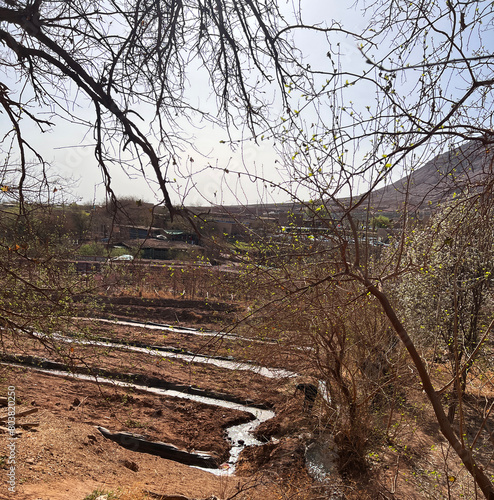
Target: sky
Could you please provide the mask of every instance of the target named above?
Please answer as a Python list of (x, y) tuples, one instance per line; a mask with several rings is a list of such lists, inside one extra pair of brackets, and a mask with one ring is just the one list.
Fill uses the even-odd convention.
[[(189, 205), (227, 204), (269, 202), (287, 202), (287, 194), (273, 189), (266, 189), (252, 177), (242, 175), (240, 180), (237, 173), (248, 171), (262, 177), (267, 177), (275, 182), (283, 182), (283, 176), (278, 172), (280, 159), (270, 141), (256, 143), (251, 140), (247, 140), (233, 150), (228, 143), (228, 136), (224, 130), (203, 123), (197, 124), (197, 129), (184, 122), (184, 130), (191, 136), (194, 147), (185, 149), (181, 159), (193, 158), (193, 164), (186, 160), (182, 172), (172, 177), (177, 180), (172, 186), (179, 194), (174, 200), (183, 200)], [(94, 196), (97, 200), (102, 194), (103, 190), (101, 185), (95, 189), (93, 184), (101, 178), (96, 166), (92, 165), (92, 154), (90, 148), (79, 147), (57, 152), (57, 163), (66, 167), (70, 177), (77, 178), (82, 166), (85, 174), (80, 177), (78, 191), (83, 197)], [(363, 15), (354, 9), (346, 7), (344, 2), (321, 0), (303, 0), (302, 5), (303, 19), (305, 23), (322, 25), (337, 20), (351, 24), (353, 30), (363, 29), (365, 23)], [(119, 195), (139, 197), (151, 201), (160, 197), (153, 194), (157, 186), (147, 183), (138, 172), (130, 178), (124, 172), (113, 169), (113, 182)], [(306, 54), (307, 60), (316, 65), (328, 66), (326, 54), (328, 49), (324, 35), (320, 34), (309, 35), (304, 31), (300, 30), (295, 33), (297, 46)], [(197, 101), (212, 100), (209, 89), (204, 87), (204, 82), (199, 73), (188, 75), (191, 86), (197, 89)], [(348, 63), (364, 65), (362, 58), (354, 42), (342, 38), (341, 42), (344, 47)], [(220, 171), (207, 169), (207, 165), (218, 167)], [(237, 137), (246, 137), (243, 131), (238, 131)], [(197, 173), (193, 176), (186, 175), (192, 170)], [(287, 15), (292, 6), (287, 4)]]
[[(266, 189), (251, 176), (238, 177), (238, 172), (248, 172), (263, 177), (268, 177), (275, 182), (283, 182), (283, 177), (278, 175), (279, 159), (271, 141), (256, 142), (247, 140), (233, 149), (229, 144), (226, 132), (218, 127), (203, 123), (194, 123), (195, 127), (183, 121), (184, 132), (190, 137), (192, 147), (186, 147), (182, 153), (181, 171), (171, 174), (173, 196), (174, 203), (183, 202), (188, 205), (251, 203), (278, 201), (287, 201), (287, 195), (272, 189)], [(35, 126), (27, 121), (23, 123), (24, 135), (52, 166), (52, 174), (61, 176), (57, 193), (79, 201), (100, 203), (106, 197), (102, 177), (94, 156), (94, 140), (91, 133), (85, 128), (57, 119), (55, 128), (41, 135)], [(156, 202), (162, 198), (150, 172), (147, 180), (140, 171), (124, 171), (115, 165), (111, 170), (113, 188), (117, 195)], [(351, 20), (354, 30), (364, 24), (355, 17), (355, 12), (342, 7), (342, 2), (331, 2), (332, 9), (328, 9), (328, 2), (319, 0), (305, 0), (302, 9), (304, 22), (325, 24), (320, 13), (331, 13), (328, 23), (334, 19)], [(325, 38), (321, 35), (309, 36), (299, 30), (296, 34), (297, 45), (313, 64), (327, 65)], [(205, 86), (203, 76), (199, 73), (188, 75), (191, 87), (197, 94), (197, 102), (214, 104), (210, 89)], [(95, 118), (88, 103), (79, 96), (77, 113), (90, 121)], [(353, 43), (347, 45), (347, 52), (358, 58), (362, 58)], [(238, 130), (236, 138), (246, 138), (245, 132)], [(50, 111), (37, 110), (43, 115), (52, 118)], [(143, 113), (141, 106), (136, 105), (136, 111)], [(286, 4), (287, 14), (292, 5)], [(208, 164), (217, 168), (208, 169)], [(194, 175), (187, 175), (193, 171)]]
[[(271, 140), (261, 141), (257, 144), (250, 140), (244, 140), (234, 150), (229, 146), (227, 133), (218, 127), (206, 124), (193, 116), (193, 127), (185, 121), (180, 123), (193, 146), (186, 146), (181, 154), (181, 167), (179, 172), (170, 172), (173, 202), (195, 206), (199, 205), (272, 202), (286, 202), (288, 195), (256, 181), (256, 176), (269, 178), (276, 184), (286, 181), (285, 173), (280, 167), (281, 161)], [(94, 157), (94, 141), (91, 133), (85, 128), (58, 120), (54, 129), (47, 133), (41, 134), (26, 122), (24, 134), (53, 166), (53, 172), (61, 177), (59, 185), (60, 193), (67, 192), (68, 197), (79, 201), (100, 203), (105, 196), (102, 177)], [(366, 20), (361, 10), (349, 6), (351, 2), (312, 0), (301, 0), (303, 21), (307, 24), (329, 25), (334, 21), (341, 21), (342, 25), (357, 32), (365, 28)], [(156, 203), (162, 198), (150, 172), (146, 180), (140, 171), (124, 172), (118, 165), (111, 168), (113, 188), (117, 195)], [(328, 44), (324, 34), (298, 30), (294, 33), (296, 45), (305, 55), (305, 63), (328, 70), (330, 66), (327, 56)], [(344, 65), (357, 73), (366, 69), (365, 61), (354, 40), (341, 36), (337, 39), (332, 35), (331, 41), (339, 41)], [(187, 75), (191, 90), (199, 102), (213, 108), (214, 100), (201, 72), (197, 71)], [(79, 99), (77, 112), (89, 120), (94, 118), (88, 103), (83, 99)], [(369, 96), (360, 90), (351, 97), (359, 106), (369, 101)], [(245, 131), (234, 131), (235, 138), (246, 138)], [(136, 111), (145, 115), (145, 108), (136, 103)], [(275, 101), (273, 114), (282, 113)], [(288, 14), (291, 4), (283, 2)], [(5, 115), (0, 115), (0, 120), (5, 120)]]

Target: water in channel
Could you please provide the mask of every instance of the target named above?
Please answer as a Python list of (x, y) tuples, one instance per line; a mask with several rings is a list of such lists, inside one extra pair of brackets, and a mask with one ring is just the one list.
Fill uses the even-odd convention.
[[(274, 411), (249, 406), (199, 395), (189, 394), (177, 391), (145, 386), (140, 384), (137, 384), (83, 374), (78, 374), (70, 373), (59, 370), (54, 370), (32, 367), (28, 368), (38, 372), (67, 377), (68, 376), (78, 379), (136, 389), (150, 393), (171, 397), (185, 399), (219, 407), (241, 411), (252, 414), (255, 418), (249, 422), (232, 426), (226, 429), (226, 434), (232, 445), (230, 451), (230, 456), (227, 462), (218, 469), (200, 468), (217, 475), (230, 475), (234, 473), (237, 460), (240, 453), (245, 446), (259, 445), (263, 444), (253, 436), (252, 432), (257, 426), (275, 416)], [(26, 365), (20, 365), (13, 363), (8, 363), (11, 366), (21, 366), (26, 369)], [(7, 363), (0, 363), (5, 366)]]

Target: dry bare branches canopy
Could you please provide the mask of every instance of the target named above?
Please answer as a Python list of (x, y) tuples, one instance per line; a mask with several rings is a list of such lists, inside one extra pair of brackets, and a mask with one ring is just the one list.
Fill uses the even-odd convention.
[[(422, 155), (434, 136), (446, 139), (479, 137), (489, 141), (492, 74), (492, 55), (487, 51), (492, 6), (487, 2), (452, 3), (391, 1), (372, 3), (356, 13), (369, 21), (360, 34), (328, 18), (315, 27), (303, 24), (303, 12), (293, 12), (274, 1), (251, 2), (150, 0), (130, 2), (12, 1), (0, 6), (3, 78), (1, 105), (12, 129), (4, 141), (3, 151), (21, 164), (23, 173), (17, 183), (22, 189), (26, 182), (26, 163), (31, 155), (40, 163), (43, 159), (31, 150), (29, 138), (21, 130), (31, 119), (43, 130), (49, 130), (56, 116), (92, 127), (95, 143), (95, 153), (110, 192), (112, 162), (140, 169), (150, 165), (169, 209), (173, 210), (169, 192), (169, 171), (180, 160), (178, 146), (183, 145), (179, 119), (211, 120), (233, 128), (247, 126), (253, 137), (274, 139), (275, 144), (289, 144), (289, 158), (297, 154), (293, 181), (304, 184), (311, 174), (335, 169), (333, 182), (326, 178), (318, 195), (341, 193), (345, 185), (354, 183), (354, 174), (367, 172), (372, 188), (389, 175), (391, 169), (417, 149)], [(200, 102), (190, 92), (189, 73), (200, 70), (216, 98), (216, 106)], [(298, 33), (310, 30), (322, 49), (316, 58), (301, 53), (296, 46)], [(271, 103), (283, 109), (282, 124), (268, 121)], [(83, 113), (77, 106), (89, 98), (93, 114)], [(40, 118), (37, 113), (40, 105), (48, 107), (52, 116)], [(346, 57), (352, 46), (358, 46), (362, 55)]]
[[(282, 275), (274, 275), (285, 301), (323, 285), (348, 286), (353, 303), (361, 297), (373, 297), (408, 352), (443, 433), (486, 497), (494, 498), (494, 486), (476, 459), (475, 449), (453, 427), (444, 412), (443, 403), (388, 291), (388, 283), (407, 272), (407, 231), (411, 224), (410, 209), (423, 208), (420, 203), (408, 206), (412, 182), (393, 186), (404, 193), (400, 203), (402, 218), (392, 257), (377, 265), (368, 245), (361, 243), (356, 216), (359, 210), (370, 220), (386, 192), (376, 189), (397, 179), (396, 171), (412, 172), (426, 160), (444, 150), (463, 157), (455, 172), (441, 170), (463, 193), (465, 184), (481, 201), (491, 199), (492, 157), (492, 86), (494, 82), (493, 27), (493, 3), (489, 1), (401, 1), (358, 2), (352, 20), (362, 19), (361, 31), (333, 20), (331, 12), (319, 9), (316, 25), (303, 22), (311, 12), (311, 1), (293, 13), (285, 2), (208, 0), (76, 1), (4, 0), (0, 6), (2, 145), (2, 192), (22, 202), (49, 189), (42, 151), (36, 151), (25, 131), (29, 122), (46, 132), (62, 120), (85, 126), (93, 132), (95, 155), (103, 173), (109, 197), (114, 198), (111, 182), (113, 165), (153, 173), (170, 213), (176, 212), (169, 189), (174, 169), (180, 167), (180, 152), (184, 142), (181, 125), (184, 121), (207, 120), (226, 127), (234, 143), (237, 129), (248, 131), (254, 141), (270, 140), (278, 151), (286, 182), (276, 186), (333, 234), (333, 249), (317, 250), (327, 264), (305, 269), (303, 281), (293, 279), (292, 267), (281, 263)], [(204, 75), (216, 103), (198, 101), (190, 85), (191, 71)], [(302, 265), (310, 248), (294, 248)], [(309, 51), (304, 53), (304, 36), (313, 36)], [(29, 172), (30, 159), (35, 158), (34, 173)], [(467, 149), (453, 149), (469, 140)], [(306, 263), (313, 266), (316, 253)], [(429, 193), (420, 193), (425, 202)]]
[[(4, 152), (13, 154), (14, 145), (23, 172), (18, 184), (18, 192), (22, 198), (28, 155), (35, 153), (38, 161), (42, 161), (22, 132), (21, 119), (32, 120), (45, 132), (52, 127), (52, 119), (41, 119), (36, 113), (39, 106), (47, 106), (53, 116), (92, 127), (95, 143), (95, 155), (102, 170), (110, 196), (111, 164), (118, 163), (129, 168), (143, 168), (149, 164), (160, 187), (167, 207), (173, 211), (167, 184), (168, 166), (178, 162), (177, 148), (182, 142), (178, 119), (210, 120), (230, 127), (245, 125), (252, 131), (266, 122), (262, 88), (275, 80), (282, 89), (287, 81), (306, 79), (297, 67), (296, 57), (283, 37), (276, 37), (281, 19), (276, 2), (242, 2), (162, 0), (81, 2), (36, 0), (26, 2), (8, 1), (0, 8), (3, 78), (1, 104), (12, 128), (9, 138), (4, 139)], [(216, 98), (216, 106), (202, 106), (196, 96), (187, 93), (189, 73), (200, 71)], [(90, 100), (93, 114), (89, 116), (76, 108), (86, 99)]]

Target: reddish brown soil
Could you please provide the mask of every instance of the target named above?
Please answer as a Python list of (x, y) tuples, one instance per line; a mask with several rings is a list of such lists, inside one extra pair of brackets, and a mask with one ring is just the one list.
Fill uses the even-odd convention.
[(94, 316), (136, 319), (140, 321), (144, 318), (149, 321), (168, 322), (184, 322), (188, 324), (216, 325), (228, 319), (232, 313), (239, 311), (239, 307), (231, 303), (202, 300), (193, 300), (162, 298), (130, 297), (126, 296), (114, 297), (99, 296), (91, 305)]
[[(250, 372), (234, 371), (198, 363), (190, 363), (113, 348), (46, 342), (44, 346), (34, 338), (15, 342), (3, 335), (3, 350), (68, 362), (73, 369), (102, 369), (116, 373), (146, 375), (162, 381), (194, 386), (274, 406), (277, 415), (256, 430), (258, 438), (272, 441), (260, 447), (247, 448), (241, 456), (235, 476), (218, 477), (208, 472), (150, 455), (125, 449), (102, 436), (96, 427), (103, 426), (113, 432), (131, 432), (146, 436), (149, 440), (166, 442), (189, 451), (198, 450), (210, 452), (222, 463), (228, 455), (229, 445), (224, 437), (224, 428), (247, 417), (244, 413), (108, 385), (43, 374), (29, 369), (0, 366), (0, 396), (4, 396), (9, 386), (16, 386), (17, 412), (37, 408), (37, 412), (18, 419), (18, 423), (36, 423), (34, 428), (20, 429), (16, 445), (16, 493), (10, 496), (7, 487), (7, 446), (9, 435), (0, 431), (0, 499), (33, 500), (82, 500), (94, 490), (119, 492), (119, 500), (143, 500), (143, 492), (169, 496), (167, 500), (204, 499), (214, 495), (221, 500), (324, 499), (334, 497), (350, 500), (377, 499), (464, 498), (475, 498), (475, 490), (468, 475), (438, 432), (437, 423), (417, 381), (408, 380), (401, 383), (406, 394), (406, 404), (395, 407), (389, 419), (389, 408), (383, 409), (383, 427), (374, 447), (369, 447), (367, 475), (346, 476), (342, 482), (335, 473), (326, 489), (308, 476), (304, 463), (304, 445), (314, 432), (331, 431), (331, 415), (321, 411), (319, 401), (311, 415), (301, 413), (301, 399), (292, 397), (297, 378), (284, 381), (265, 378)], [(82, 330), (95, 337), (173, 347), (210, 355), (232, 356), (236, 359), (258, 359), (263, 365), (300, 369), (296, 350), (289, 355), (277, 346), (223, 337), (200, 337), (185, 333), (163, 331), (77, 319), (63, 333), (73, 335)], [(117, 299), (115, 306), (105, 305), (106, 311), (98, 310), (94, 317), (116, 316), (188, 326), (222, 329), (235, 307), (229, 304), (206, 308), (192, 301), (156, 302)], [(478, 394), (473, 380), (464, 409), (470, 420), (481, 419), (482, 409), (494, 399), (492, 372), (486, 380), (478, 378)], [(435, 375), (439, 386), (449, 380), (448, 373), (439, 366)], [(484, 446), (485, 454), (491, 454), (491, 448)], [(0, 406), (0, 417), (8, 412)]]
[[(16, 444), (16, 492), (14, 497), (9, 496), (6, 482), (8, 470), (6, 448), (8, 434), (0, 434), (0, 498), (56, 500), (81, 500), (96, 489), (111, 491), (131, 489), (169, 495), (181, 495), (187, 498), (204, 499), (214, 494), (219, 498), (258, 499), (277, 498), (286, 488), (276, 473), (278, 462), (293, 472), (302, 466), (301, 475), (291, 480), (303, 498), (307, 497), (312, 482), (303, 469), (299, 445), (296, 460), (291, 460), (292, 448), (282, 441), (277, 448), (279, 456), (263, 457), (263, 463), (254, 455), (243, 458), (241, 475), (218, 477), (208, 472), (150, 455), (128, 450), (102, 436), (96, 428), (102, 426), (113, 432), (129, 432), (142, 435), (151, 441), (165, 442), (189, 451), (207, 451), (221, 463), (227, 459), (230, 447), (224, 436), (224, 429), (232, 424), (250, 420), (250, 415), (190, 401), (154, 395), (139, 391), (36, 372), (26, 367), (16, 368), (2, 366), (0, 370), (2, 396), (10, 385), (16, 387), (17, 413), (37, 407), (37, 412), (18, 419), (17, 423), (36, 423), (35, 427), (20, 430)], [(168, 382), (190, 385), (280, 407), (285, 405), (294, 383), (267, 379), (250, 372), (238, 372), (197, 363), (189, 363), (116, 349), (89, 346), (60, 344), (55, 350), (49, 341), (44, 347), (34, 338), (15, 343), (4, 338), (4, 348), (9, 351), (57, 360), (67, 359), (72, 368), (101, 368), (108, 371), (146, 375)], [(213, 339), (149, 330), (136, 327), (122, 327), (96, 322), (91, 327), (91, 333), (119, 340), (139, 340), (146, 343), (168, 345), (189, 350), (225, 355), (244, 353), (248, 359), (249, 344), (226, 340), (215, 343)], [(127, 305), (136, 319), (145, 310), (139, 306)], [(146, 318), (166, 322), (152, 307)], [(259, 475), (259, 470), (267, 463), (271, 473)], [(76, 321), (72, 334), (88, 321)], [(129, 499), (142, 499), (142, 493), (131, 493)], [(204, 325), (211, 328), (212, 322), (207, 320)], [(0, 408), (0, 416), (7, 410)]]

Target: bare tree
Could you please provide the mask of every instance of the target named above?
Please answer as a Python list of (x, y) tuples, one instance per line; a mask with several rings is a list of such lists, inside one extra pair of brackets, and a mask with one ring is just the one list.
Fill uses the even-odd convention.
[[(95, 156), (102, 170), (108, 194), (114, 200), (111, 165), (116, 163), (145, 175), (149, 166), (171, 213), (177, 212), (170, 198), (170, 171), (180, 160), (180, 149), (185, 143), (181, 122), (195, 119), (234, 127), (246, 125), (251, 133), (267, 122), (266, 104), (262, 91), (274, 84), (283, 89), (287, 78), (306, 79), (306, 75), (290, 71), (297, 66), (294, 50), (283, 37), (277, 36), (283, 20), (276, 1), (244, 2), (201, 0), (138, 0), (134, 2), (115, 0), (88, 3), (77, 1), (16, 0), (0, 6), (0, 39), (5, 48), (1, 56), (5, 74), (0, 93), (0, 102), (10, 124), (11, 149), (15, 146), (22, 173), (17, 186), (22, 197), (28, 154), (34, 154), (38, 162), (43, 163), (41, 152), (37, 152), (23, 132), (22, 116), (35, 123), (42, 132), (49, 131), (60, 118), (92, 129)], [(189, 90), (192, 72), (206, 79), (217, 105), (200, 102)], [(85, 100), (90, 102), (92, 115), (76, 110)], [(35, 110), (40, 106), (51, 111), (50, 119), (41, 118)]]
[[(494, 18), (493, 6), (484, 2), (409, 2), (397, 1), (367, 3), (363, 13), (369, 17), (365, 30), (353, 39), (358, 44), (363, 64), (353, 64), (345, 58), (345, 52), (336, 35), (327, 37), (328, 57), (333, 71), (314, 74), (312, 90), (288, 81), (291, 91), (283, 129), (276, 137), (284, 162), (286, 183), (281, 184), (263, 176), (258, 179), (266, 184), (275, 184), (306, 213), (306, 224), (326, 229), (324, 247), (307, 244), (301, 249), (296, 243), (307, 237), (307, 233), (291, 234), (285, 245), (271, 247), (271, 252), (278, 252), (278, 259), (264, 257), (276, 270), (261, 273), (271, 275), (273, 292), (267, 303), (281, 304), (283, 312), (299, 309), (296, 303), (323, 286), (338, 287), (341, 282), (352, 282), (354, 287), (348, 303), (349, 311), (355, 302), (373, 297), (406, 350), (443, 434), (487, 499), (494, 498), (494, 487), (485, 469), (489, 464), (476, 449), (479, 435), (489, 436), (485, 419), (471, 437), (465, 438), (465, 425), (454, 429), (445, 412), (444, 387), (435, 387), (431, 372), (410, 335), (404, 313), (392, 296), (395, 282), (411, 270), (406, 249), (417, 219), (434, 210), (439, 200), (474, 192), (476, 198), (492, 199), (493, 136), (492, 131), (492, 74), (494, 55), (485, 44)], [(384, 260), (376, 244), (377, 236), (369, 230), (372, 218), (379, 215), (391, 216), (395, 221), (390, 252)], [(469, 352), (477, 354), (491, 328), (487, 327), (472, 336)], [(458, 362), (452, 383), (459, 383), (473, 356), (461, 365), (458, 343), (453, 349)], [(326, 367), (334, 365), (340, 355), (329, 343), (322, 355), (333, 359)], [(286, 263), (298, 259), (300, 265), (291, 271)], [(486, 220), (478, 220), (477, 232), (481, 233)], [(396, 183), (397, 170), (407, 177)], [(415, 174), (415, 170), (427, 163), (428, 168)], [(328, 305), (324, 305), (319, 317), (324, 317)], [(352, 379), (347, 369), (346, 382)]]
[[(251, 132), (268, 120), (266, 104), (273, 96), (264, 97), (260, 91), (273, 86), (282, 88), (297, 57), (284, 38), (275, 38), (282, 20), (276, 1), (154, 0), (84, 2), (79, 0), (8, 0), (0, 3), (0, 32), (2, 76), (0, 86), (0, 109), (2, 113), (0, 148), (3, 156), (0, 171), (1, 193), (5, 208), (5, 228), (0, 247), (2, 254), (2, 321), (14, 338), (22, 329), (29, 335), (36, 329), (48, 333), (56, 328), (54, 318), (66, 316), (71, 297), (87, 289), (85, 280), (55, 260), (65, 256), (52, 237), (55, 226), (50, 222), (47, 233), (40, 222), (52, 221), (49, 214), (38, 215), (60, 201), (60, 183), (53, 183), (47, 158), (51, 153), (37, 145), (35, 136), (59, 130), (68, 124), (87, 134), (83, 146), (90, 145), (101, 170), (113, 213), (125, 211), (125, 205), (118, 202), (112, 187), (113, 167), (122, 168), (130, 174), (143, 175), (158, 185), (163, 202), (172, 216), (178, 213), (187, 217), (187, 212), (172, 202), (170, 187), (182, 150), (188, 143), (182, 124), (207, 121), (230, 128), (245, 124)], [(190, 80), (194, 73), (207, 82), (212, 96), (211, 102), (199, 101)], [(58, 147), (75, 147), (79, 144), (62, 143), (63, 132)]]
[[(286, 22), (278, 2), (270, 0), (240, 2), (224, 0), (137, 0), (133, 2), (110, 0), (89, 4), (78, 1), (8, 1), (0, 9), (0, 38), (5, 48), (1, 59), (10, 81), (2, 83), (0, 102), (10, 125), (3, 143), (4, 151), (17, 156), (21, 171), (16, 184), (7, 188), (17, 190), (22, 206), (29, 150), (43, 167), (42, 159), (24, 136), (20, 117), (24, 116), (46, 131), (57, 116), (93, 129), (95, 155), (103, 173), (109, 196), (113, 198), (111, 164), (118, 163), (146, 174), (149, 165), (171, 213), (182, 212), (171, 204), (169, 170), (178, 159), (181, 143), (180, 120), (196, 116), (231, 127), (245, 124), (253, 137), (273, 139), (284, 159), (287, 175), (285, 185), (265, 178), (266, 184), (277, 184), (332, 236), (317, 255), (330, 262), (330, 266), (311, 265), (302, 282), (284, 271), (275, 277), (287, 299), (323, 283), (353, 282), (355, 299), (371, 295), (381, 307), (413, 363), (442, 432), (487, 498), (494, 498), (494, 488), (475, 456), (475, 451), (449, 423), (440, 395), (388, 292), (390, 282), (408, 270), (404, 249), (412, 215), (429, 199), (430, 192), (414, 192), (412, 175), (407, 183), (378, 190), (383, 184), (392, 184), (394, 170), (410, 171), (445, 147), (452, 155), (461, 156), (469, 148), (456, 149), (462, 142), (474, 140), (481, 175), (475, 180), (465, 163), (452, 184), (473, 184), (490, 197), (491, 185), (484, 181), (492, 166), (492, 74), (494, 56), (486, 47), (493, 20), (493, 4), (486, 2), (380, 0), (366, 5), (363, 12), (368, 22), (360, 34), (334, 22), (307, 27), (298, 12), (294, 22)], [(395, 236), (394, 258), (376, 263), (378, 254), (358, 226), (369, 226), (375, 208), (381, 211), (398, 191), (403, 231)], [(326, 58), (319, 68), (305, 62), (291, 41), (300, 32), (308, 29), (320, 35)], [(204, 71), (217, 102), (213, 112), (190, 98), (186, 91), (190, 71)], [(276, 101), (283, 111), (281, 128), (270, 123), (266, 104), (275, 99), (269, 91), (271, 82), (281, 90)], [(342, 41), (359, 44), (360, 62), (346, 61)], [(74, 111), (80, 93), (91, 103), (92, 117)], [(40, 118), (30, 104), (52, 108), (53, 118)], [(306, 257), (296, 248), (283, 248), (302, 261)], [(23, 90), (16, 93), (11, 82), (19, 81)]]

